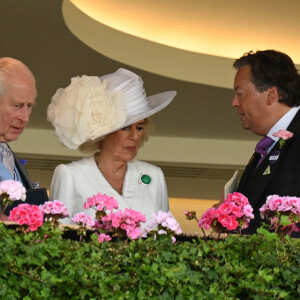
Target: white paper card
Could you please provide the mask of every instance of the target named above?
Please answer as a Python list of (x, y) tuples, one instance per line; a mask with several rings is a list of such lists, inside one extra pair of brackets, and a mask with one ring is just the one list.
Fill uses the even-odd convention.
[(226, 199), (229, 193), (233, 193), (236, 192), (239, 179), (239, 171), (237, 170), (236, 169), (231, 179), (225, 184), (224, 189), (224, 199)]

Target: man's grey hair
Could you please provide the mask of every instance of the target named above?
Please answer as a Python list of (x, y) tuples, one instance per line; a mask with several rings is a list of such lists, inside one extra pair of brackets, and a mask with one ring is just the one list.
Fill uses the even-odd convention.
[(7, 57), (2, 57), (4, 58), (0, 58), (0, 97), (1, 97), (7, 93), (9, 88), (9, 78), (14, 76), (17, 73), (22, 73), (26, 75), (31, 78), (35, 84), (35, 79), (33, 74), (31, 71), (25, 64), (18, 60), (13, 58)]

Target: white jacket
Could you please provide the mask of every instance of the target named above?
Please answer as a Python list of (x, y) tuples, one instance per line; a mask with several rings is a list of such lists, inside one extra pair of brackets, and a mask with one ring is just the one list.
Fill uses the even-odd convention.
[[(69, 211), (70, 218), (66, 219), (61, 219), (62, 223), (70, 223), (73, 216), (79, 212), (84, 212), (87, 214), (95, 215), (95, 209), (83, 209), (83, 204), (86, 202), (87, 198), (100, 193), (112, 196), (119, 202), (119, 209), (123, 210), (129, 208), (142, 212), (146, 217), (146, 223), (149, 221), (152, 215), (160, 210), (167, 212), (169, 208), (168, 194), (165, 179), (163, 173), (160, 168), (142, 161), (135, 160), (128, 162), (127, 171), (124, 182), (123, 195), (121, 195), (111, 187), (98, 168), (93, 157), (89, 158), (84, 158), (78, 161), (66, 165), (62, 164), (56, 167), (52, 180), (50, 190), (50, 200), (59, 200), (65, 203)], [(141, 179), (142, 175), (149, 175), (152, 181), (148, 184), (143, 183)]]

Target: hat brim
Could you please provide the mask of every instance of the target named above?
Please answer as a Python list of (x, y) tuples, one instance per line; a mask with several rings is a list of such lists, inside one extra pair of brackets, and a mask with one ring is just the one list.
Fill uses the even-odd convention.
[(172, 100), (173, 100), (177, 93), (176, 91), (169, 91), (165, 92), (149, 96), (147, 98), (149, 110), (136, 114), (129, 116), (127, 116), (125, 123), (120, 126), (109, 131), (102, 135), (97, 138), (98, 139), (118, 130), (131, 125), (139, 121), (149, 117), (160, 111), (170, 104)]

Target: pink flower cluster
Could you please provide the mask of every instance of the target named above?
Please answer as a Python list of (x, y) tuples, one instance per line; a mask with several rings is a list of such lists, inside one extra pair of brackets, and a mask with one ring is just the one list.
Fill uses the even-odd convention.
[(10, 201), (20, 200), (25, 201), (26, 197), (26, 190), (22, 184), (21, 182), (12, 180), (5, 180), (1, 182), (0, 183), (0, 195), (2, 198), (6, 196), (8, 197)]
[(173, 215), (170, 211), (168, 212), (159, 211), (155, 214), (154, 214), (150, 220), (148, 225), (147, 228), (150, 229), (149, 231), (159, 227), (159, 225), (160, 225), (166, 229), (168, 229), (172, 231), (176, 234), (180, 234), (182, 232), (180, 224), (177, 221)]
[(42, 226), (43, 222), (43, 213), (42, 213), (37, 205), (31, 205), (26, 203), (24, 204), (20, 204), (16, 207), (11, 210), (10, 212), (9, 219), (12, 221), (16, 222), (20, 225), (27, 225), (29, 230), (32, 231), (36, 231), (38, 227)]
[(121, 210), (120, 210), (116, 212), (111, 212), (105, 216), (101, 218), (101, 222), (100, 227), (101, 227), (106, 230), (111, 231), (115, 230), (116, 229), (126, 232), (127, 236), (133, 239), (134, 239), (138, 238), (141, 234), (140, 225), (141, 222), (146, 222), (146, 219), (144, 215), (140, 212), (130, 209), (126, 208), (123, 213)]
[(57, 215), (61, 218), (64, 218), (68, 216), (68, 210), (62, 201), (56, 200), (52, 201), (48, 201), (41, 205), (39, 207), (42, 212), (46, 217), (47, 218), (53, 217), (53, 216)]
[(101, 243), (105, 241), (111, 241), (112, 238), (110, 236), (103, 233), (102, 233), (98, 235), (98, 239), (99, 243)]
[(92, 216), (88, 215), (87, 216), (84, 212), (80, 212), (80, 213), (75, 214), (73, 218), (72, 219), (73, 222), (79, 225), (84, 226), (88, 226), (93, 227), (95, 225), (95, 221), (94, 221)]
[(145, 236), (152, 231), (157, 231), (158, 234), (167, 234), (171, 236), (173, 243), (176, 241), (174, 234), (178, 234), (182, 233), (181, 227), (179, 223), (175, 218), (170, 211), (168, 212), (158, 211), (157, 213), (153, 215), (143, 233), (143, 236)]
[(187, 220), (191, 220), (196, 219), (196, 212), (194, 211), (190, 211), (184, 210), (184, 214), (185, 214)]
[(269, 197), (268, 195), (266, 202), (260, 209), (260, 214), (263, 219), (270, 211), (290, 212), (299, 216), (300, 216), (300, 198), (294, 197), (284, 196), (286, 197), (281, 197), (277, 195), (270, 195)]
[(292, 224), (290, 226), (293, 231), (299, 231), (298, 227), (297, 227), (296, 223), (300, 221), (300, 198), (287, 196), (281, 197), (278, 195), (271, 195), (267, 197), (266, 203), (260, 208), (260, 214), (262, 219), (269, 217), (273, 218), (270, 222), (275, 226), (277, 226), (279, 221), (279, 215), (288, 215), (290, 220)]
[(286, 140), (292, 138), (294, 134), (293, 133), (286, 130), (280, 130), (277, 132), (272, 134), (273, 136), (281, 138), (282, 140)]
[(84, 204), (84, 208), (87, 209), (92, 207), (98, 210), (98, 211), (109, 210), (118, 209), (118, 204), (117, 199), (116, 201), (114, 197), (110, 197), (104, 194), (98, 193), (98, 194), (88, 198), (86, 202)]
[(236, 192), (232, 194), (229, 194), (222, 204), (217, 208), (211, 207), (204, 213), (199, 221), (199, 227), (202, 227), (206, 229), (210, 229), (211, 227), (217, 231), (225, 227), (227, 230), (246, 229), (249, 225), (250, 219), (254, 218), (253, 212), (252, 214), (253, 209), (249, 203), (248, 199), (240, 193)]

